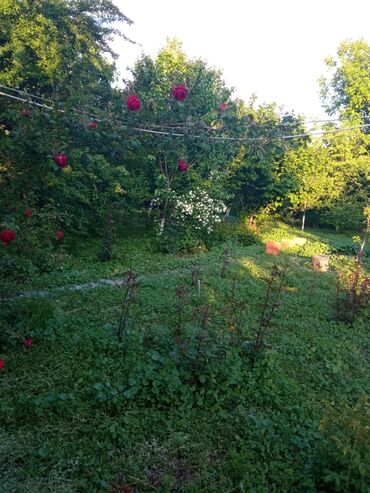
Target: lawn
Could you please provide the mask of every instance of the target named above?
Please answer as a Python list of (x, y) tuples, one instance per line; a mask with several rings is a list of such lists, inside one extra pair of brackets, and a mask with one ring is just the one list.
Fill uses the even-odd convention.
[[(57, 268), (41, 275), (30, 276), (27, 283), (13, 282), (7, 286), (8, 297), (28, 290), (29, 297), (15, 298), (0, 303), (4, 326), (0, 356), (7, 361), (0, 373), (0, 493), (145, 492), (337, 492), (370, 492), (370, 410), (368, 398), (370, 390), (370, 313), (365, 308), (352, 324), (336, 321), (336, 268), (349, 262), (354, 249), (351, 236), (319, 231), (301, 232), (281, 223), (265, 227), (255, 244), (247, 246), (232, 240), (195, 255), (165, 255), (156, 251), (150, 232), (119, 240), (113, 261), (103, 263), (95, 260), (99, 245), (94, 241), (74, 246), (73, 256), (60, 251)], [(260, 322), (269, 277), (275, 261), (278, 267), (277, 283), (286, 265), (287, 269), (280, 296), (260, 352), (251, 363), (251, 350)], [(95, 288), (58, 290), (54, 288), (111, 278), (121, 278), (132, 268), (138, 274), (134, 302), (126, 306), (122, 301), (127, 287), (103, 285)], [(307, 237), (306, 244), (273, 257), (265, 254), (264, 240)], [(311, 269), (312, 254), (332, 252), (331, 268), (326, 274)], [(117, 327), (122, 309), (129, 311), (121, 342), (117, 338)], [(32, 346), (27, 350), (22, 341), (32, 337)], [(363, 261), (365, 272), (370, 272), (368, 255)], [(40, 298), (36, 290), (51, 290)]]

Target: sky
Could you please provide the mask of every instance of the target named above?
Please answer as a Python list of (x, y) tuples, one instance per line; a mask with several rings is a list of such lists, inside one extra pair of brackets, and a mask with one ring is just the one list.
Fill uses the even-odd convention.
[(167, 37), (175, 37), (182, 42), (185, 51), (189, 57), (203, 58), (212, 66), (222, 70), (227, 85), (235, 88), (234, 95), (247, 101), (254, 92), (258, 97), (259, 102), (275, 102), (279, 105), (283, 105), (286, 111), (302, 114), (309, 118), (326, 118), (320, 101), (318, 79), (326, 73), (324, 59), (328, 56), (335, 56), (338, 45), (345, 39), (356, 40), (363, 37), (369, 43), (370, 31), (370, 0), (222, 0), (112, 0), (135, 23), (131, 26), (123, 25), (123, 32), (139, 44), (133, 45), (120, 39), (115, 40), (112, 47), (119, 54), (118, 67), (124, 78), (130, 74), (127, 70), (142, 53), (153, 56), (164, 46)]

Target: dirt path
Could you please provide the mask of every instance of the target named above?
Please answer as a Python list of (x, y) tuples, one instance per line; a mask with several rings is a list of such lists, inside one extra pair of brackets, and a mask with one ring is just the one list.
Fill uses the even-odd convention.
[[(4, 297), (2, 301), (10, 301), (22, 298), (37, 298), (48, 297), (69, 291), (81, 291), (107, 286), (118, 286), (123, 282), (124, 278), (116, 278), (110, 279), (103, 278), (98, 280), (79, 284), (74, 284), (58, 287), (42, 290), (29, 290), (21, 292), (7, 298)], [(167, 271), (140, 276), (138, 277), (138, 281), (140, 282), (156, 277), (165, 273), (170, 274), (175, 274), (189, 270), (185, 268), (180, 268)]]

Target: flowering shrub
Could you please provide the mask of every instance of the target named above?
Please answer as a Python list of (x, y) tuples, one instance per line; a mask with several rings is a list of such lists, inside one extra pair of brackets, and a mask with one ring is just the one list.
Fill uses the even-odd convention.
[[(159, 227), (158, 242), (160, 249), (167, 252), (176, 251), (195, 251), (204, 248), (204, 243), (209, 241), (209, 237), (214, 230), (214, 227), (221, 222), (221, 217), (226, 211), (226, 206), (222, 201), (212, 198), (207, 191), (198, 187), (185, 193), (179, 194), (173, 190), (157, 190), (156, 197), (151, 203), (151, 209), (158, 208)], [(163, 213), (167, 211), (166, 221), (163, 220)]]
[[(9, 241), (9, 234), (3, 238), (0, 234), (0, 279), (16, 280), (23, 282), (30, 276), (34, 276), (36, 272), (44, 272), (52, 270), (63, 258), (59, 255), (63, 252), (60, 246), (55, 251), (58, 243), (57, 232), (61, 224), (66, 227), (70, 227), (71, 220), (70, 215), (63, 210), (57, 209), (50, 201), (42, 207), (37, 207), (30, 199), (31, 204), (25, 204), (20, 201), (17, 211), (4, 210), (4, 214), (1, 218), (4, 224), (11, 224), (12, 228), (14, 240)], [(0, 286), (0, 290), (6, 290), (4, 281), (4, 286)], [(7, 240), (4, 244), (3, 239)]]
[(179, 225), (196, 230), (204, 231), (208, 234), (212, 233), (214, 226), (221, 221), (221, 216), (226, 212), (226, 206), (222, 201), (214, 199), (208, 194), (208, 192), (199, 188), (196, 188), (180, 196), (175, 200), (174, 209), (174, 217)]

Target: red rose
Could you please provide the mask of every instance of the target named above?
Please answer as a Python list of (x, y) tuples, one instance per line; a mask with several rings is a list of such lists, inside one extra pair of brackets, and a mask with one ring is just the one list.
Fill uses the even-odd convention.
[(68, 156), (64, 153), (59, 153), (54, 156), (54, 160), (58, 167), (63, 168), (67, 167), (68, 165)]
[(28, 118), (30, 115), (30, 110), (25, 108), (22, 111), (22, 116)]
[(137, 95), (132, 95), (128, 97), (126, 103), (129, 110), (134, 112), (139, 110), (141, 107), (141, 102)]
[(228, 105), (225, 103), (221, 103), (219, 106), (220, 111), (224, 111), (228, 109)]
[(3, 369), (4, 368), (6, 364), (6, 360), (2, 359), (0, 359), (0, 369)]
[(6, 246), (12, 241), (15, 239), (16, 235), (15, 231), (11, 229), (3, 229), (1, 233), (0, 234), (0, 238), (3, 244)]
[(59, 229), (56, 232), (56, 238), (58, 241), (62, 239), (64, 235), (64, 234), (63, 230)]
[(30, 338), (26, 338), (24, 342), (24, 344), (27, 350), (29, 350), (31, 347), (33, 343), (32, 339)]
[(32, 210), (28, 208), (27, 207), (24, 211), (24, 215), (27, 217), (31, 217), (32, 215)]
[(97, 122), (95, 121), (90, 121), (88, 125), (88, 127), (93, 129), (97, 128)]
[(178, 170), (181, 172), (186, 172), (188, 170), (189, 166), (187, 162), (183, 160), (180, 160), (178, 163)]
[(187, 98), (188, 94), (188, 89), (182, 84), (175, 86), (172, 89), (172, 96), (178, 101), (183, 101)]

